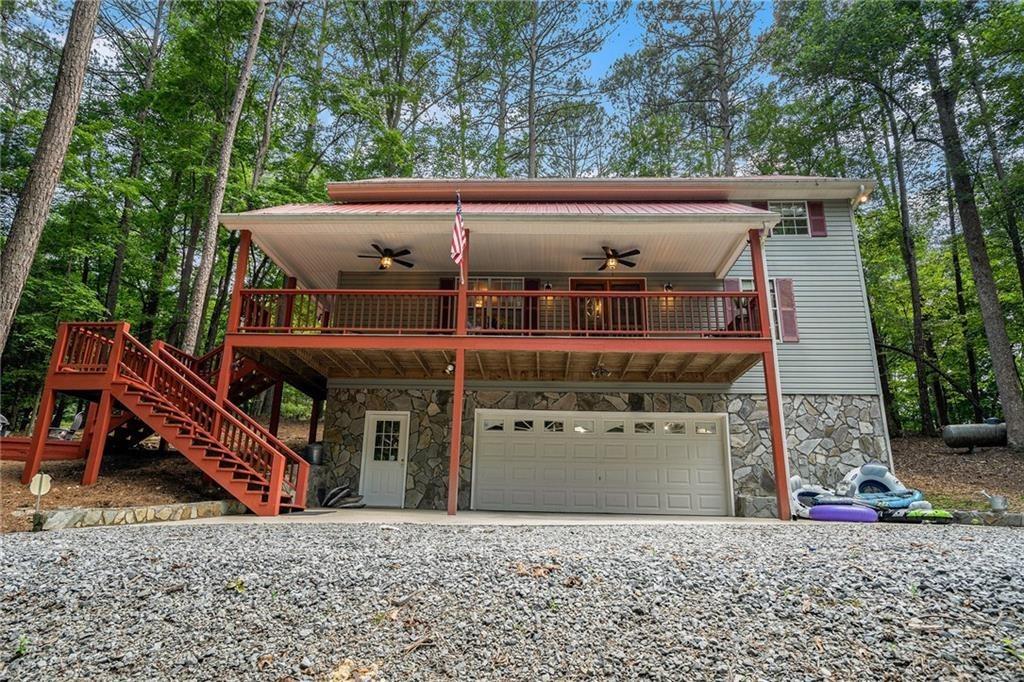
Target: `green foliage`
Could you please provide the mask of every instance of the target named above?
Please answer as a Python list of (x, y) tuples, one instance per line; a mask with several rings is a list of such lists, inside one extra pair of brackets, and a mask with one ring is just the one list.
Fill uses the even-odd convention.
[[(912, 226), (926, 320), (953, 420), (972, 418), (966, 350), (974, 348), (985, 414), (999, 411), (963, 239), (949, 231), (942, 153), (919, 51), (952, 32), (951, 72), (961, 94), (962, 120), (994, 271), (1015, 351), (1024, 349), (1024, 302), (1006, 218), (1009, 209), (1024, 222), (1024, 47), (1024, 7), (1010, 0), (975, 4), (808, 0), (775, 4), (772, 26), (761, 29), (757, 3), (668, 1), (649, 3), (482, 3), (380, 0), (291, 0), (271, 5), (235, 141), (224, 211), (242, 211), (275, 204), (325, 201), (325, 182), (383, 176), (519, 176), (527, 174), (531, 136), (535, 140), (540, 175), (674, 176), (724, 173), (728, 145), (738, 172), (860, 176), (878, 182), (875, 198), (857, 213), (872, 314), (884, 345), (911, 349), (909, 286), (899, 250), (900, 218), (893, 190), (892, 138), (881, 103), (890, 102), (906, 155)], [(225, 119), (234, 91), (256, 2), (166, 1), (160, 26), (155, 26), (157, 0), (104, 2), (100, 44), (90, 69), (61, 182), (4, 357), (0, 409), (23, 426), (35, 405), (58, 321), (101, 319), (124, 225), (128, 229), (115, 313), (145, 337), (179, 341), (199, 249), (195, 235), (205, 218)], [(66, 3), (3, 3), (3, 39), (0, 44), (0, 226), (9, 225), (44, 122), (68, 13)], [(917, 385), (913, 361), (894, 351), (886, 354), (897, 414), (908, 429), (916, 428)], [(627, 10), (644, 31), (599, 79), (587, 78), (588, 65)], [(221, 234), (205, 320), (205, 345), (217, 344), (225, 320), (215, 298), (228, 290), (230, 236)], [(309, 418), (309, 400), (289, 389), (283, 403), (284, 418)], [(256, 257), (249, 272), (256, 285), (279, 284), (282, 274)], [(954, 249), (962, 262), (966, 314), (960, 318), (951, 270)], [(996, 177), (988, 131), (1004, 161), (1005, 187)], [(147, 86), (147, 60), (154, 28), (159, 46)], [(130, 173), (135, 148), (141, 152), (140, 171)]]

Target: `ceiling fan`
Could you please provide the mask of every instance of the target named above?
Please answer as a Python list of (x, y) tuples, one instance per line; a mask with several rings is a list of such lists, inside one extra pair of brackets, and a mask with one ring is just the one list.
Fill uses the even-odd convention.
[(636, 266), (636, 263), (626, 259), (640, 254), (640, 249), (633, 249), (621, 253), (615, 249), (605, 246), (601, 246), (605, 256), (597, 257), (583, 257), (582, 260), (597, 260), (604, 261), (602, 265), (598, 268), (598, 271), (611, 270), (615, 270), (620, 264), (631, 268)]
[(375, 259), (379, 261), (379, 270), (388, 270), (396, 263), (407, 268), (414, 268), (414, 263), (400, 259), (412, 253), (410, 249), (402, 249), (398, 251), (394, 251), (389, 248), (383, 248), (376, 244), (370, 244), (378, 255), (365, 255), (361, 254), (357, 255), (358, 258), (369, 259)]

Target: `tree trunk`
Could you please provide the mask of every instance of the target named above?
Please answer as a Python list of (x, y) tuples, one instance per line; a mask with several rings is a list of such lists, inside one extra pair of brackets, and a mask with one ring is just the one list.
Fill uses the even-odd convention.
[[(950, 423), (947, 398), (942, 385), (940, 378), (937, 374), (932, 373), (930, 376), (931, 380), (931, 390), (935, 401), (937, 421), (939, 428)], [(926, 335), (925, 346), (928, 358), (934, 365), (939, 366), (939, 361), (934, 346), (934, 342), (930, 333)]]
[(900, 248), (907, 274), (911, 297), (913, 336), (912, 340), (918, 396), (918, 406), (920, 418), (920, 430), (923, 435), (932, 436), (936, 435), (929, 399), (928, 371), (922, 360), (926, 354), (926, 349), (921, 295), (914, 241), (910, 216), (902, 144), (899, 128), (894, 114), (884, 94), (880, 93), (880, 100), (887, 119), (892, 140), (893, 161), (896, 172), (901, 228)]
[(195, 352), (204, 307), (206, 303), (209, 281), (215, 260), (219, 225), (218, 216), (221, 210), (227, 182), (235, 133), (244, 103), (267, 8), (267, 0), (259, 0), (246, 54), (224, 132), (218, 169), (214, 184), (204, 236), (203, 250), (196, 278), (196, 288), (193, 294), (183, 344), (183, 349), (190, 353)]
[[(105, 296), (105, 305), (108, 320), (115, 319), (117, 299), (123, 273), (127, 245), (132, 225), (131, 217), (134, 206), (133, 198), (129, 192), (125, 194), (119, 224), (119, 239), (115, 252), (115, 257)], [(146, 59), (140, 93), (147, 93), (152, 87), (156, 63), (160, 47), (161, 24), (165, 0), (159, 0), (157, 5), (153, 30)], [(131, 158), (127, 177), (133, 180), (139, 177), (142, 164), (142, 135), (141, 130), (148, 116), (148, 107), (142, 107), (135, 118), (140, 130), (133, 136)]]
[(958, 320), (963, 340), (968, 369), (969, 386), (974, 402), (972, 406), (974, 422), (983, 422), (984, 416), (981, 406), (981, 396), (979, 384), (977, 360), (974, 348), (973, 337), (967, 325), (967, 310), (959, 252), (958, 239), (955, 216), (955, 205), (953, 189), (947, 168), (946, 176), (947, 190), (947, 212), (950, 229), (950, 246), (954, 278), (957, 306)]
[(502, 178), (507, 177), (508, 173), (507, 150), (508, 105), (508, 95), (509, 87), (507, 75), (503, 71), (499, 76), (499, 83), (497, 93), (497, 111), (494, 172), (495, 177)]
[(0, 330), (0, 354), (4, 351), (14, 317), (38, 247), (64, 163), (76, 118), (99, 10), (99, 0), (78, 0), (74, 6), (46, 120), (0, 259)]
[(221, 316), (228, 299), (229, 285), (232, 279), (232, 271), (239, 239), (233, 234), (228, 246), (226, 267), (218, 289), (215, 303), (210, 318), (205, 346), (206, 353), (212, 350), (216, 342)]
[(872, 332), (875, 346), (883, 398), (888, 426), (888, 430), (891, 437), (901, 436), (903, 431), (901, 422), (896, 411), (896, 401), (891, 388), (890, 373), (887, 361), (887, 357), (883, 349), (883, 343), (873, 315), (870, 315)]
[[(168, 332), (168, 337), (171, 343), (180, 346), (184, 335), (185, 317), (188, 309), (189, 297), (192, 286), (192, 275), (194, 268), (195, 253), (198, 243), (199, 232), (202, 224), (202, 217), (199, 206), (201, 202), (196, 194), (193, 174), (193, 185), (192, 200), (194, 204), (192, 208), (187, 236), (183, 243), (183, 251), (175, 310)], [(204, 188), (202, 196), (206, 196), (206, 186), (209, 180), (204, 180)]]
[(1013, 194), (1008, 181), (1001, 153), (990, 118), (987, 100), (977, 74), (977, 67), (972, 57), (969, 70), (972, 89), (975, 94), (988, 148), (991, 156), (996, 177), (998, 181), (1006, 221), (1005, 225), (1013, 253), (1022, 293), (1024, 295), (1024, 250), (1017, 218), (1017, 213)]
[(535, 0), (532, 9), (530, 41), (527, 47), (527, 51), (529, 62), (528, 75), (527, 109), (528, 143), (528, 160), (527, 177), (532, 178), (538, 177), (537, 128), (537, 101), (536, 88), (538, 61), (539, 57), (538, 53), (537, 34), (540, 9), (539, 0)]
[[(297, 29), (302, 6), (302, 2), (296, 2), (290, 6), (289, 12), (286, 18), (286, 33), (282, 38), (278, 50), (277, 61), (265, 111), (264, 123), (261, 137), (255, 158), (251, 186), (254, 191), (258, 186), (263, 174), (270, 146), (273, 127), (273, 117), (279, 97), (280, 89), (284, 76), (284, 70), (295, 33)], [(288, 24), (294, 16), (295, 22), (288, 29)]]
[(973, 276), (1003, 414), (1007, 425), (1008, 444), (1015, 449), (1024, 449), (1024, 400), (1012, 350), (1009, 340), (977, 206), (972, 175), (963, 147), (956, 117), (957, 96), (954, 90), (944, 86), (938, 56), (930, 51), (925, 57), (925, 66), (942, 136), (946, 162), (954, 187), (957, 205)]

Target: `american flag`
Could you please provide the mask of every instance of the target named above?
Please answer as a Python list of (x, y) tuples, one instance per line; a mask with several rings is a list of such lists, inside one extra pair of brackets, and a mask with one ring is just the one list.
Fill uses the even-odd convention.
[(467, 234), (464, 225), (462, 213), (461, 195), (457, 191), (456, 213), (452, 231), (452, 242), (450, 254), (453, 261), (459, 265), (460, 273), (460, 281), (464, 282), (464, 277), (462, 265), (467, 247)]

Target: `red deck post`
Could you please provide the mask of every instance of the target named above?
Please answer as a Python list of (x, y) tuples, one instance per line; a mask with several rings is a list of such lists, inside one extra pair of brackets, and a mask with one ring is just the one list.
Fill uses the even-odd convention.
[(247, 230), (241, 230), (234, 281), (226, 329), (228, 334), (237, 332), (240, 324), (241, 308), (241, 293), (245, 284), (251, 240), (251, 232)]
[[(449, 466), (447, 509), (449, 515), (456, 515), (458, 503), (459, 479), (465, 382), (465, 349), (460, 346), (455, 352), (454, 382), (452, 400), (452, 421)], [(456, 336), (466, 337), (468, 324), (468, 279), (470, 231), (466, 230), (466, 244), (460, 269), (460, 275), (458, 287), (456, 317)]]
[[(766, 397), (768, 407), (776, 493), (779, 519), (789, 520), (791, 516), (789, 499), (788, 458), (786, 443), (786, 434), (781, 401), (782, 396), (778, 373), (775, 343), (761, 354), (765, 379)], [(750, 230), (749, 235), (752, 271), (758, 299), (758, 310), (761, 333), (773, 337), (774, 333), (771, 318), (769, 295), (769, 287), (764, 258), (761, 232), (757, 230)]]
[(111, 394), (109, 390), (103, 390), (96, 410), (96, 419), (82, 480), (82, 485), (93, 485), (97, 481), (101, 462), (104, 454), (105, 444), (110, 427), (112, 408)]
[[(273, 387), (270, 418), (268, 426), (268, 430), (276, 437), (279, 429), (281, 404), (283, 396), (283, 389), (284, 385), (282, 380), (278, 380)], [(290, 328), (294, 304), (294, 297), (289, 296), (285, 301), (284, 305), (280, 312), (279, 327)], [(292, 276), (286, 276), (283, 288), (292, 289), (296, 288), (296, 278)]]
[(23, 484), (28, 484), (40, 468), (56, 398), (56, 392), (49, 388), (50, 382), (57, 373), (63, 357), (68, 337), (68, 327), (66, 323), (62, 323), (59, 327), (42, 393), (34, 427), (33, 434), (23, 471), (21, 480)]

